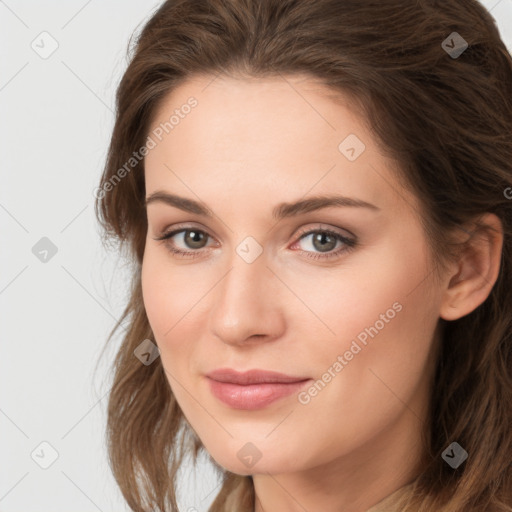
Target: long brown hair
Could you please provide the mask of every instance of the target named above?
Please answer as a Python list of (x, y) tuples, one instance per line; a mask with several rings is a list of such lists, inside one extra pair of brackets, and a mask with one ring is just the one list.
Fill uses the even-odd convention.
[[(117, 90), (115, 123), (103, 176), (96, 193), (96, 213), (106, 240), (115, 240), (128, 249), (134, 270), (131, 295), (120, 321), (106, 341), (126, 319), (127, 329), (113, 365), (113, 383), (109, 399), (107, 433), (109, 458), (113, 473), (127, 502), (134, 511), (177, 511), (176, 495), (177, 473), (183, 458), (191, 453), (193, 460), (205, 449), (184, 417), (169, 386), (159, 358), (146, 367), (133, 354), (143, 339), (154, 339), (143, 304), (140, 272), (147, 228), (143, 157), (125, 165), (147, 141), (149, 124), (162, 98), (194, 74), (223, 74), (244, 77), (266, 77), (300, 73), (318, 79), (335, 93), (351, 97), (384, 152), (397, 162), (397, 175), (421, 200), (424, 230), (440, 266), (452, 254), (447, 232), (490, 211), (503, 222), (504, 240), (499, 277), (486, 301), (470, 314), (452, 322), (439, 321), (443, 328), (431, 398), (427, 444), (428, 459), (399, 510), (419, 512), (512, 511), (512, 187), (512, 61), (491, 15), (475, 0), (377, 0), (168, 0), (152, 15), (131, 47), (130, 62)], [(253, 511), (255, 498), (252, 478), (227, 472), (211, 459), (224, 482), (210, 511)], [(442, 453), (455, 439), (470, 455), (456, 470), (443, 461)]]

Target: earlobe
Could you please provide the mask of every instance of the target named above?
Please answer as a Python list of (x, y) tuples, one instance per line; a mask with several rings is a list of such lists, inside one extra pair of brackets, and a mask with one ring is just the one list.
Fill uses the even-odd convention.
[(449, 278), (440, 309), (440, 317), (449, 321), (461, 318), (472, 312), (486, 300), (495, 284), (499, 274), (503, 241), (503, 230), (501, 221), (496, 215), (488, 213), (478, 220), (481, 227), (476, 229), (465, 243), (460, 253), (456, 270)]

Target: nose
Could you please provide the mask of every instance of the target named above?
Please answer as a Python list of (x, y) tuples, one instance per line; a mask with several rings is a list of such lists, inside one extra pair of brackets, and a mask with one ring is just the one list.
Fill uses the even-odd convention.
[(283, 302), (284, 286), (267, 266), (268, 262), (263, 254), (250, 264), (236, 254), (230, 259), (231, 267), (212, 292), (214, 305), (209, 315), (209, 329), (212, 334), (227, 344), (236, 345), (247, 345), (255, 342), (270, 341), (283, 335), (285, 325)]

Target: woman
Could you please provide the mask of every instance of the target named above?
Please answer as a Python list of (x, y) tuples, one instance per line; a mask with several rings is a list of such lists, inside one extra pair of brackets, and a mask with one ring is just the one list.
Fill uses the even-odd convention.
[(399, 2), (323, 0), (174, 0), (165, 2), (143, 28), (117, 93), (117, 115), (106, 166), (97, 195), (97, 215), (106, 233), (127, 245), (134, 264), (133, 290), (123, 317), (130, 322), (116, 359), (108, 412), (108, 446), (113, 473), (132, 510), (177, 510), (177, 472), (185, 456), (206, 452), (224, 480), (210, 511), (344, 510), (352, 512), (437, 511), (512, 511), (512, 62), (491, 15), (475, 0)]

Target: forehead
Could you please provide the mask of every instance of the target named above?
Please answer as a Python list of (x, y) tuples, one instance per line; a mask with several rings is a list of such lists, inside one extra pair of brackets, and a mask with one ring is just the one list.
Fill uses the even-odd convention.
[[(202, 154), (206, 152), (218, 155), (220, 150), (228, 149), (231, 155), (247, 155), (265, 157), (258, 151), (263, 144), (266, 148), (266, 155), (270, 152), (275, 156), (292, 143), (299, 158), (302, 153), (314, 152), (337, 151), (337, 140), (345, 133), (357, 133), (360, 138), (371, 144), (361, 119), (350, 109), (350, 100), (341, 96), (337, 105), (328, 96), (330, 92), (326, 87), (310, 78), (299, 76), (268, 78), (237, 79), (225, 77), (197, 76), (187, 81), (167, 95), (158, 107), (151, 126), (152, 130), (169, 120), (172, 114), (181, 110), (189, 110), (186, 106), (191, 97), (198, 103), (188, 114), (182, 114), (177, 124), (173, 125), (168, 138), (173, 139), (175, 145), (195, 143), (196, 148), (200, 143)], [(224, 141), (223, 136), (232, 136)]]
[[(283, 200), (294, 200), (307, 194), (325, 194), (334, 190), (378, 205), (397, 204), (397, 184), (392, 170), (395, 163), (381, 154), (363, 119), (356, 112), (349, 97), (341, 95), (334, 101), (330, 90), (318, 82), (302, 75), (260, 79), (239, 79), (209, 76), (197, 76), (182, 84), (165, 97), (155, 112), (149, 132), (157, 144), (145, 158), (147, 193), (160, 189), (179, 189), (186, 192), (185, 184), (191, 190), (227, 199), (230, 195), (224, 195), (226, 187), (240, 195), (265, 194), (264, 198), (274, 204)], [(398, 197), (408, 193), (400, 190)]]

